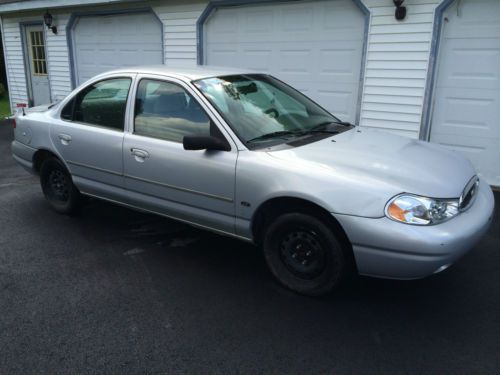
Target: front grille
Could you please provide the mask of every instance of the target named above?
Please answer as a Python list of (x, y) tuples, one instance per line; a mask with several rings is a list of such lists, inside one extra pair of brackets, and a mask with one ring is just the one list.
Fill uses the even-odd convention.
[(476, 196), (479, 185), (479, 180), (477, 176), (474, 176), (469, 182), (466, 186), (460, 198), (459, 205), (459, 209), (463, 211), (467, 209), (473, 202)]

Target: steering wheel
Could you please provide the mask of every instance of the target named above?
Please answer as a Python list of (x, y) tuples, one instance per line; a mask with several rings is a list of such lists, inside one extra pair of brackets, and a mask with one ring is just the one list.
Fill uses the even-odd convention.
[(265, 114), (274, 119), (275, 118), (279, 117), (279, 112), (274, 108), (270, 108), (266, 110), (265, 109), (264, 114)]

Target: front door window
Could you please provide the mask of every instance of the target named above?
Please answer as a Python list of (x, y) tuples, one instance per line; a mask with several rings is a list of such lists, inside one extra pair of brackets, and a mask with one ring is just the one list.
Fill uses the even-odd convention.
[(198, 102), (180, 86), (169, 82), (146, 79), (140, 81), (137, 93), (134, 124), (134, 133), (139, 135), (182, 143), (183, 137), (187, 135), (206, 136), (210, 136), (210, 121)]

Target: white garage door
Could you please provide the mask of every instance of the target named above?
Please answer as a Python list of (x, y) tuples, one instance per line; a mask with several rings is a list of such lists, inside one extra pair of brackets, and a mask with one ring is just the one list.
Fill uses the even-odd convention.
[(444, 14), (440, 54), (435, 91), (431, 133), (430, 141), (439, 143), (461, 152), (471, 160), (481, 175), (492, 185), (500, 186), (500, 0), (462, 0), (453, 4)]
[(76, 72), (76, 83), (80, 84), (98, 74), (110, 70), (123, 67), (147, 64), (162, 64), (163, 60), (161, 27), (159, 21), (150, 13), (97, 16), (80, 17), (74, 27), (73, 32), (73, 43)]
[(216, 11), (207, 21), (205, 25), (204, 63), (211, 65), (229, 66), (254, 69), (267, 72), (285, 81), (314, 99), (343, 120), (354, 122), (356, 118), (365, 24), (362, 12), (351, 0), (330, 0), (330, 1), (274, 3), (272, 4), (222, 8)]

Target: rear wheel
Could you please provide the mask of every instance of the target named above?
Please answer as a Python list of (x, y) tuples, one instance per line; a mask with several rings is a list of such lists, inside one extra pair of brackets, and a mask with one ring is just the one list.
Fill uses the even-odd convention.
[(53, 209), (59, 213), (68, 214), (76, 212), (80, 206), (82, 198), (78, 190), (73, 184), (71, 176), (61, 161), (55, 158), (47, 158), (42, 164), (40, 170), (40, 179), (42, 190), (47, 200)]
[(348, 259), (346, 251), (333, 230), (323, 221), (311, 215), (300, 213), (288, 213), (280, 216), (272, 222), (266, 233), (263, 244), (265, 256), (268, 265), (274, 275), (280, 283), (292, 290), (302, 294), (317, 296), (328, 293), (338, 286), (346, 274)]

